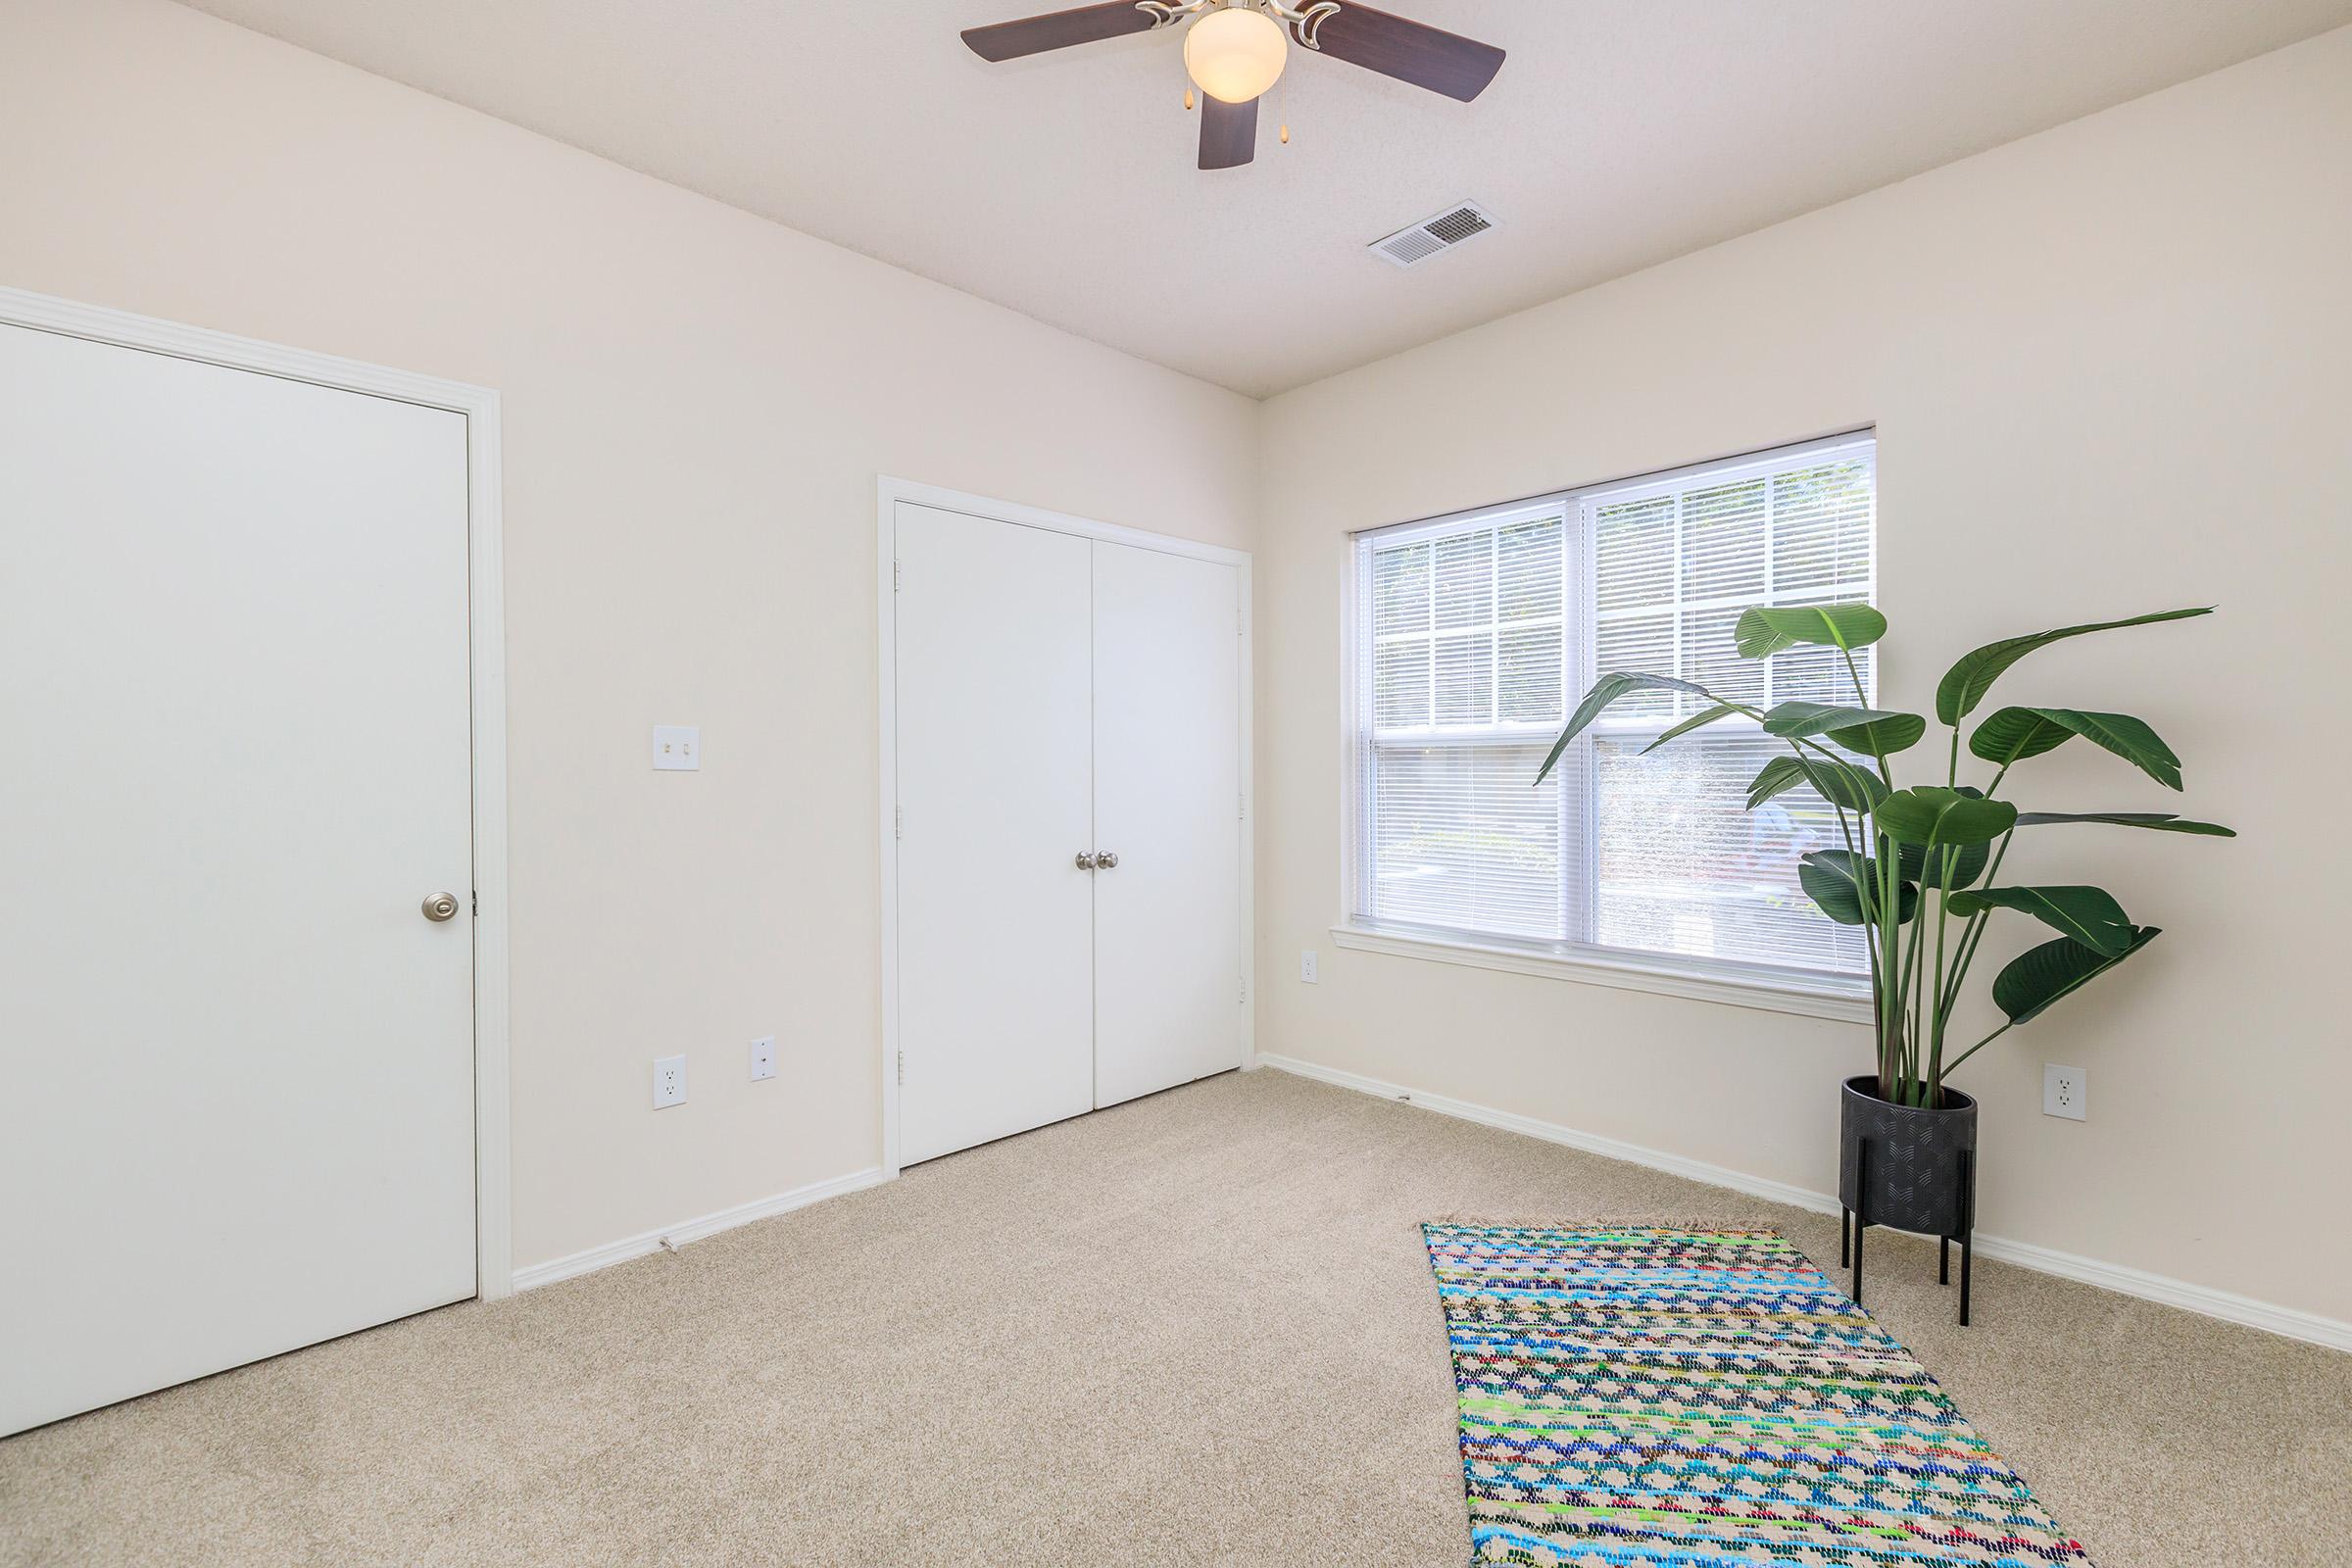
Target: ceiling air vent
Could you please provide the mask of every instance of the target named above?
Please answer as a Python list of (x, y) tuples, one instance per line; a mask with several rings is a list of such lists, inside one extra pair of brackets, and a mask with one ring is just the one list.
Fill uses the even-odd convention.
[(1493, 215), (1474, 203), (1463, 203), (1372, 244), (1368, 249), (1399, 268), (1409, 268), (1494, 226)]

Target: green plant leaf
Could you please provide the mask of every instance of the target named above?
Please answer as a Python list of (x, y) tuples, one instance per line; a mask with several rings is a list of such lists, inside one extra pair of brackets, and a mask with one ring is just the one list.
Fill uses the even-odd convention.
[(2025, 657), (2055, 642), (2094, 632), (2191, 617), (2211, 613), (2212, 606), (2150, 613), (2125, 619), (2060, 628), (1986, 644), (1963, 656), (1942, 677), (1936, 692), (1936, 715), (1939, 721), (1953, 726), (1976, 708), (2000, 675)]
[(2010, 886), (1954, 894), (1949, 903), (1952, 911), (1967, 918), (1994, 907), (2012, 908), (2029, 914), (2103, 956), (2119, 955), (2131, 942), (2135, 931), (2119, 903), (2102, 889), (2085, 886)]
[[(1905, 880), (1918, 882), (1925, 888), (1943, 888), (1955, 892), (1970, 886), (1984, 873), (1991, 853), (1990, 842), (1955, 847), (1941, 847), (1932, 851), (1920, 844), (1898, 843), (1898, 875)], [(1942, 862), (1948, 855), (1953, 862), (1947, 872)]]
[(2053, 750), (2076, 736), (2076, 731), (2042, 716), (2036, 710), (2006, 706), (1985, 718), (1969, 738), (1969, 750), (1975, 757), (2004, 766)]
[(1887, 621), (1876, 609), (1862, 602), (1801, 607), (1756, 607), (1744, 611), (1734, 626), (1735, 649), (1744, 658), (1761, 659), (1801, 644), (1829, 646), (1850, 651), (1879, 641), (1887, 631)]
[(1993, 1000), (2013, 1025), (2028, 1022), (2055, 1003), (2131, 956), (2162, 933), (2160, 927), (2135, 928), (2128, 944), (2115, 954), (2102, 954), (2067, 937), (2034, 947), (2011, 961), (1996, 977), (1991, 988)]
[(1786, 756), (1769, 759), (1749, 783), (1746, 808), (1752, 811), (1775, 797), (1809, 781), (1806, 771), (1794, 758)]
[(1886, 793), (1885, 785), (1863, 768), (1817, 758), (1791, 756), (1771, 758), (1749, 783), (1747, 809), (1753, 810), (1778, 795), (1803, 784), (1809, 784), (1828, 801), (1855, 812), (1869, 812)]
[(1817, 792), (1832, 804), (1856, 812), (1872, 812), (1887, 793), (1887, 787), (1864, 766), (1825, 758), (1802, 756), (1794, 759)]
[(2097, 823), (2186, 834), (2235, 838), (2234, 830), (2219, 824), (2180, 818), (2173, 813), (2135, 812), (2028, 812), (2018, 815), (2017, 826), (2080, 823)]
[(1669, 728), (1643, 749), (1642, 755), (1646, 755), (1684, 734), (1742, 711), (1738, 705), (1720, 703)]
[(2177, 791), (2182, 788), (2180, 759), (2144, 721), (2128, 714), (2057, 709), (2036, 709), (2036, 715), (2065, 727), (2130, 762), (2159, 782)]
[(1986, 843), (2012, 828), (2018, 815), (2014, 805), (1936, 786), (1921, 786), (1891, 793), (1879, 803), (1874, 813), (1879, 828), (1899, 843), (1937, 848)]
[[(1954, 892), (1972, 885), (1984, 872), (1992, 851), (1989, 842), (1955, 847), (1945, 846), (1931, 851), (1926, 846), (1906, 843), (1897, 845), (1898, 876), (1918, 883)], [(1957, 794), (1972, 799), (1984, 799), (1984, 792), (1972, 785), (1956, 786)], [(1943, 862), (1948, 858), (1952, 863), (1947, 867)]]
[(1720, 703), (1714, 695), (1698, 685), (1674, 678), (1635, 672), (1615, 672), (1602, 675), (1587, 693), (1541, 766), (1535, 783), (1541, 785), (1574, 738), (1592, 723), (1607, 707), (1625, 697), (1641, 691), (1665, 690), (1700, 696), (1712, 704)]
[(2045, 754), (2078, 734), (2132, 763), (2158, 781), (2178, 791), (2181, 786), (2180, 760), (2144, 721), (2126, 714), (2058, 709), (2010, 707), (2001, 709), (1984, 722), (1970, 739), (1970, 750), (1976, 756), (2005, 766), (2025, 758)]
[(1925, 718), (1917, 714), (1896, 712), (1888, 716), (1826, 732), (1826, 738), (1850, 751), (1878, 758), (1890, 757), (1915, 745), (1925, 734), (1928, 726)]
[[(1826, 735), (1848, 750), (1875, 755), (1879, 750), (1890, 755), (1916, 743), (1926, 732), (1926, 720), (1919, 715), (1897, 711), (1791, 701), (1778, 705), (1765, 713), (1761, 725), (1767, 733), (1791, 740)], [(1875, 749), (1870, 743), (1874, 736), (1885, 744)]]
[[(1878, 888), (1878, 862), (1841, 850), (1812, 852), (1800, 858), (1798, 872), (1800, 887), (1833, 922), (1856, 927), (1865, 924), (1863, 899), (1853, 867), (1858, 860), (1875, 899)], [(1912, 921), (1917, 911), (1921, 890), (1909, 882), (1899, 884), (1898, 924)]]

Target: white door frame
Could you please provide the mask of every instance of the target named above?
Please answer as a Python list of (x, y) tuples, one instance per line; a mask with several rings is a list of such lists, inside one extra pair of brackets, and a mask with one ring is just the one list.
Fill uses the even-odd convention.
[(898, 973), (898, 808), (895, 682), (896, 570), (895, 507), (906, 502), (981, 518), (1234, 565), (1238, 569), (1239, 705), (1242, 809), (1241, 921), (1246, 1012), (1244, 1068), (1255, 1067), (1254, 1030), (1253, 849), (1254, 821), (1251, 555), (1246, 552), (882, 475), (877, 482), (877, 525), (880, 776), (879, 843), (882, 933), (882, 1048), (878, 1064), (882, 1088), (884, 1178), (895, 1178), (901, 1172)]
[(474, 1011), (477, 1296), (490, 1300), (513, 1294), (509, 1096), (509, 959), (505, 687), (502, 554), (500, 397), (492, 390), (0, 286), (0, 322), (450, 411), (465, 416), (467, 430), (472, 801)]

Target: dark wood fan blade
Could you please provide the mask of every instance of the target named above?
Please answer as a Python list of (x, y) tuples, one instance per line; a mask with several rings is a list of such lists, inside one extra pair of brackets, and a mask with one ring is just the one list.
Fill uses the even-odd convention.
[(1200, 95), (1201, 127), (1199, 166), (1203, 171), (1245, 166), (1253, 160), (1258, 109), (1257, 100), (1236, 106), (1204, 93)]
[(1114, 0), (961, 31), (962, 40), (977, 54), (994, 63), (1148, 30), (1155, 24), (1152, 15), (1139, 10), (1130, 0)]
[(1495, 76), (1506, 55), (1497, 47), (1346, 0), (1341, 10), (1324, 21), (1315, 36), (1322, 53), (1467, 103), (1476, 98)]

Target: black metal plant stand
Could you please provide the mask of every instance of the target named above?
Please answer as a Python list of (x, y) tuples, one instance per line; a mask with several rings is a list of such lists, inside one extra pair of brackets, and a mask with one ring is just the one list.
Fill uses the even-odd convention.
[[(1961, 1268), (1958, 1322), (1962, 1327), (1970, 1324), (1970, 1311), (1975, 1198), (1974, 1149), (1963, 1149), (1957, 1152), (1960, 1199), (1958, 1210), (1959, 1224), (1955, 1234), (1939, 1235), (1938, 1285), (1949, 1285), (1950, 1244), (1960, 1243)], [(1851, 1265), (1851, 1296), (1857, 1306), (1863, 1303), (1863, 1237), (1871, 1223), (1867, 1214), (1841, 1205), (1840, 1238), (1840, 1267)], [(1856, 1193), (1867, 1201), (1871, 1139), (1859, 1140)]]

